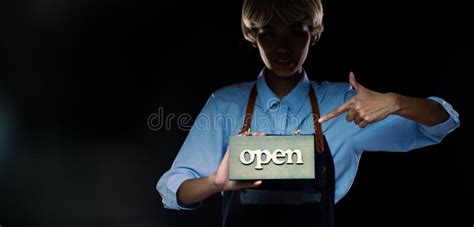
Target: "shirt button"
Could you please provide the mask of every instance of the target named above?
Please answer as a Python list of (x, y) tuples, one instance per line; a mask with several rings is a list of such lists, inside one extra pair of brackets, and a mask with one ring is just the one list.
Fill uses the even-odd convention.
[(280, 102), (275, 102), (270, 105), (270, 109), (275, 110), (277, 107), (278, 109), (279, 103)]

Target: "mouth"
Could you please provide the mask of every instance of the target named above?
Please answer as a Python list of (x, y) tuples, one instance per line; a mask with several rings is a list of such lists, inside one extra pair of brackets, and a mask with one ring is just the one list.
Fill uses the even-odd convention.
[(292, 66), (294, 61), (290, 58), (277, 58), (273, 60), (278, 67), (283, 68), (288, 68)]
[(277, 59), (275, 60), (277, 63), (284, 64), (291, 62), (291, 59)]

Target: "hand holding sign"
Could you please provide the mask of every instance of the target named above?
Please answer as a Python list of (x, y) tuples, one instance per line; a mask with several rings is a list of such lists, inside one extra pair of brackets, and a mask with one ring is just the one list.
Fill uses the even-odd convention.
[(349, 122), (355, 121), (353, 122), (361, 128), (367, 127), (367, 125), (381, 120), (398, 110), (397, 101), (393, 93), (380, 93), (367, 89), (356, 81), (353, 73), (350, 71), (349, 78), (350, 84), (357, 94), (340, 106), (318, 120), (321, 123), (336, 117), (345, 112), (347, 112), (346, 120)]
[[(215, 175), (210, 178), (213, 182), (212, 182), (219, 190), (217, 191), (225, 191), (242, 189), (247, 188), (252, 188), (260, 186), (263, 181), (233, 181), (229, 180), (229, 148), (228, 148), (224, 157), (219, 166), (217, 171)], [(252, 133), (246, 133), (241, 136), (265, 136), (265, 133), (260, 133), (254, 132)]]

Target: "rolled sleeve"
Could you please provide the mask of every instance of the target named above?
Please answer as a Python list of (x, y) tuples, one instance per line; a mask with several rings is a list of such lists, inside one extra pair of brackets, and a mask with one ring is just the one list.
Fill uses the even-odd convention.
[(460, 126), (459, 114), (455, 111), (451, 104), (442, 99), (438, 97), (431, 96), (428, 99), (434, 100), (442, 106), (450, 116), (447, 120), (436, 125), (432, 126), (426, 126), (419, 123), (419, 128), (422, 133), (429, 138), (435, 142), (438, 143), (447, 135)]
[(159, 181), (156, 187), (159, 193), (162, 198), (162, 202), (165, 208), (169, 209), (182, 210), (192, 210), (201, 207), (202, 202), (195, 203), (191, 204), (184, 204), (180, 202), (177, 198), (177, 192), (181, 184), (188, 179), (192, 179), (196, 178), (193, 174), (175, 173), (169, 171), (163, 175), (163, 176)]

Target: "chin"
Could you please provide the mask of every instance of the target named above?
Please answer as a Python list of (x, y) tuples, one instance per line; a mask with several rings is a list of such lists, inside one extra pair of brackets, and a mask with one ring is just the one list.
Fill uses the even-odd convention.
[(287, 69), (283, 70), (275, 68), (274, 68), (270, 70), (275, 76), (283, 78), (288, 78), (293, 76), (298, 75), (300, 74), (298, 70), (296, 69)]

